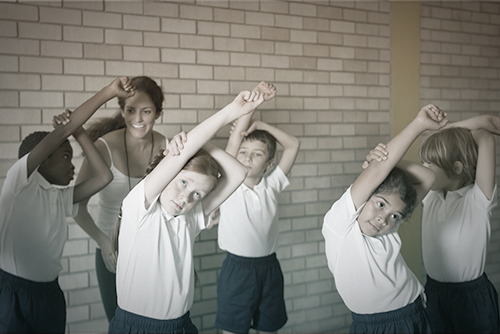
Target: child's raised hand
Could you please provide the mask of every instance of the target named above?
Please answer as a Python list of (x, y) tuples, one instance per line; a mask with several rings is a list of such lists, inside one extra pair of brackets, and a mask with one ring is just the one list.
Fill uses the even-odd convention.
[(109, 86), (113, 91), (116, 97), (125, 98), (127, 98), (134, 95), (136, 90), (135, 86), (133, 85), (132, 80), (125, 76), (123, 76), (115, 79)]
[(277, 91), (276, 87), (272, 84), (264, 81), (262, 81), (252, 90), (263, 94), (264, 100), (265, 101), (267, 101), (271, 99), (275, 96)]
[(232, 103), (236, 107), (237, 117), (238, 118), (251, 112), (264, 102), (264, 97), (262, 93), (254, 91), (250, 92), (251, 91), (241, 91)]
[(363, 169), (365, 169), (370, 165), (372, 161), (376, 160), (377, 161), (381, 161), (386, 160), (389, 153), (387, 150), (387, 146), (385, 144), (379, 143), (374, 149), (370, 151), (370, 153), (366, 156), (366, 160), (364, 162), (362, 166)]
[(54, 128), (56, 128), (62, 125), (66, 125), (67, 124), (71, 121), (70, 118), (72, 111), (68, 109), (66, 109), (65, 112), (62, 113), (58, 115), (54, 115), (53, 117), (52, 124)]
[(182, 131), (174, 136), (168, 145), (168, 151), (172, 156), (176, 156), (180, 155), (180, 151), (184, 148), (184, 144), (187, 140), (187, 136), (186, 132)]
[(433, 104), (429, 104), (421, 108), (421, 109), (417, 115), (416, 119), (421, 121), (424, 126), (426, 130), (436, 130), (441, 128), (445, 126), (448, 122), (446, 118), (447, 114), (440, 109), (440, 108)]

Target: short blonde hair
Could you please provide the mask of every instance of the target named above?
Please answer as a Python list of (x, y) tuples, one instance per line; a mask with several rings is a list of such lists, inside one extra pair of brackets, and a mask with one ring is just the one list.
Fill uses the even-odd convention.
[[(470, 131), (464, 128), (447, 128), (439, 131), (429, 136), (421, 145), (419, 149), (419, 157), (422, 163), (430, 163), (434, 164), (443, 170), (450, 179), (460, 179), (462, 182), (462, 186), (475, 182), (476, 171), (478, 156), (478, 147)], [(454, 165), (457, 161), (461, 162), (463, 166), (462, 173), (457, 175), (455, 171)]]

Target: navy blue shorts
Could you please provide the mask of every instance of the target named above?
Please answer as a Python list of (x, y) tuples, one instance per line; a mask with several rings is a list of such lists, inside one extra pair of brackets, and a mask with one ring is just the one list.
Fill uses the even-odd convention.
[(0, 333), (64, 333), (66, 322), (66, 305), (64, 295), (58, 283), (57, 279), (51, 282), (36, 282), (24, 279), (0, 270)]
[(422, 303), (421, 297), (418, 297), (414, 302), (402, 308), (396, 310), (385, 312), (370, 314), (362, 314), (352, 313), (353, 322), (350, 328), (350, 333), (420, 333), (431, 333), (430, 327)]
[(192, 323), (188, 311), (186, 314), (179, 318), (167, 320), (162, 320), (146, 317), (129, 312), (118, 307), (115, 311), (115, 315), (111, 321), (109, 327), (109, 333), (166, 333), (179, 334), (183, 333), (196, 334), (198, 333), (196, 326)]
[(426, 311), (430, 321), (432, 331), (438, 333), (500, 333), (500, 327), (498, 297), (497, 292), (485, 274), (476, 279), (468, 282), (456, 283), (445, 283), (439, 282), (427, 276), (427, 281), (425, 288), (428, 298)]
[(274, 253), (266, 257), (252, 258), (240, 257), (229, 252), (222, 266), (217, 285), (218, 305), (215, 326), (220, 329), (235, 333), (246, 333), (252, 328), (260, 331), (275, 332), (285, 325), (287, 318), (286, 309), (284, 299), (284, 281), (280, 265)]

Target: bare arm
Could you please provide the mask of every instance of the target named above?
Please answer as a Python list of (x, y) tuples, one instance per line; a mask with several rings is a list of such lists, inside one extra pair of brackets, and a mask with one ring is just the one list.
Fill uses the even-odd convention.
[(85, 153), (86, 159), (91, 170), (91, 177), (80, 183), (75, 186), (73, 200), (75, 204), (83, 200), (89, 199), (93, 195), (99, 191), (112, 181), (113, 176), (108, 166), (99, 152), (96, 148), (84, 129), (81, 127), (73, 134)]
[(388, 155), (386, 160), (380, 161), (375, 160), (365, 169), (355, 181), (351, 189), (352, 196), (356, 209), (366, 202), (375, 189), (381, 184), (401, 159), (415, 139), (424, 131), (432, 129), (438, 129), (444, 126), (448, 121), (444, 118), (446, 115), (434, 105), (427, 105), (421, 109), (413, 121), (387, 144)]
[[(234, 157), (236, 157), (240, 146), (245, 136), (242, 132), (247, 131), (251, 123), (253, 115), (255, 111), (255, 109), (250, 112), (250, 113), (239, 118), (235, 127), (228, 140), (226, 151)], [(262, 93), (265, 101), (272, 99), (276, 94), (276, 88), (272, 84), (262, 81), (254, 89), (254, 91)]]
[(462, 127), (470, 130), (478, 147), (478, 157), (476, 171), (476, 183), (488, 199), (491, 199), (494, 190), (495, 182), (495, 170), (496, 166), (495, 147), (495, 139), (492, 135), (500, 135), (500, 118), (492, 115), (482, 115), (449, 124), (445, 127)]
[(163, 190), (174, 178), (184, 166), (188, 160), (210, 140), (220, 128), (257, 108), (263, 101), (262, 95), (258, 93), (245, 91), (238, 94), (235, 100), (221, 110), (204, 121), (188, 132), (186, 141), (183, 149), (180, 154), (175, 156), (168, 154), (148, 176), (145, 181), (145, 207), (149, 207), (153, 199), (157, 197)]
[(264, 130), (268, 132), (275, 137), (277, 141), (283, 148), (283, 153), (278, 165), (285, 175), (289, 173), (294, 163), (298, 153), (300, 146), (300, 140), (294, 136), (290, 135), (283, 131), (262, 121), (254, 120), (248, 129), (244, 134), (245, 136), (255, 130)]
[(405, 160), (401, 160), (396, 166), (403, 170), (410, 179), (417, 193), (417, 197), (416, 202), (417, 204), (421, 202), (430, 190), (433, 185), (435, 181), (436, 177), (435, 173), (430, 169), (418, 163), (413, 162)]
[(474, 117), (464, 120), (447, 124), (445, 128), (458, 127), (466, 128), (471, 131), (474, 130), (485, 130), (493, 134), (500, 135), (500, 117), (495, 116), (491, 115), (482, 115)]
[(62, 125), (56, 128), (43, 139), (29, 154), (27, 164), (28, 171), (28, 176), (55, 150), (72, 134), (86, 122), (94, 113), (99, 107), (109, 100), (117, 96), (124, 96), (122, 97), (132, 96), (136, 91), (130, 86), (128, 77), (121, 77), (116, 79), (109, 85), (105, 87), (75, 110), (71, 116), (71, 122)]
[(219, 165), (220, 169), (219, 171), (221, 175), (218, 180), (217, 187), (202, 200), (205, 216), (209, 214), (220, 206), (238, 187), (245, 179), (248, 170), (232, 156), (223, 150), (211, 144), (207, 144), (203, 147)]
[(485, 130), (475, 130), (470, 132), (473, 135), (474, 139), (478, 146), (478, 157), (476, 169), (476, 177), (475, 182), (489, 200), (492, 198), (495, 185), (496, 157), (495, 139), (491, 133)]

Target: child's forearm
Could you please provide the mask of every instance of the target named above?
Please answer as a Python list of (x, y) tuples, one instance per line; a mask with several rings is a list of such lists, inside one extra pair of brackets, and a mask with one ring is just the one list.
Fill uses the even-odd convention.
[(275, 137), (277, 141), (285, 150), (290, 149), (294, 150), (298, 150), (300, 143), (299, 139), (279, 129), (264, 122), (260, 121), (256, 121), (257, 123), (257, 129), (266, 131)]
[(430, 169), (418, 163), (413, 162), (405, 160), (401, 160), (396, 166), (404, 171), (409, 178), (412, 184), (417, 192), (417, 204), (422, 200), (432, 187), (434, 183), (436, 178), (436, 174)]
[(242, 116), (238, 119), (235, 127), (233, 131), (230, 135), (227, 144), (226, 148), (226, 152), (227, 152), (233, 156), (236, 157), (240, 146), (244, 138), (242, 132), (247, 130), (251, 123), (253, 115), (255, 110), (249, 114)]
[(92, 177), (89, 179), (75, 186), (74, 199), (73, 198), (74, 203), (77, 203), (92, 196), (106, 186), (114, 178), (108, 166), (84, 129), (80, 126), (74, 133), (75, 138), (82, 148), (92, 171)]
[(268, 132), (274, 136), (277, 141), (283, 148), (283, 152), (280, 160), (278, 165), (284, 173), (285, 175), (288, 174), (293, 166), (300, 147), (300, 140), (297, 138), (279, 129), (264, 122), (257, 121), (257, 129), (264, 130)]
[(496, 116), (490, 115), (482, 115), (474, 117), (468, 119), (456, 122), (450, 123), (447, 127), (462, 127), (467, 129), (471, 131), (474, 130), (478, 130), (482, 129), (494, 134), (500, 134), (500, 118)]
[(84, 201), (79, 203), (79, 207), (78, 214), (74, 218), (75, 222), (98, 244), (101, 249), (101, 244), (105, 242), (108, 238), (96, 225), (94, 221), (89, 213), (87, 209), (87, 205), (88, 201)]
[(219, 171), (221, 175), (218, 180), (217, 188), (209, 194), (203, 201), (203, 207), (206, 214), (210, 213), (221, 205), (237, 188), (245, 179), (247, 173), (247, 169), (233, 157), (228, 153), (221, 149), (211, 144), (207, 144), (202, 148), (206, 150), (219, 165)]
[(72, 134), (80, 127), (105, 103), (116, 96), (110, 88), (106, 86), (93, 96), (73, 111), (71, 115), (71, 122), (59, 128), (64, 129), (66, 138), (67, 137)]

